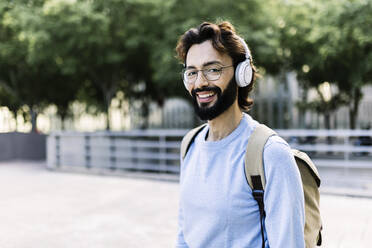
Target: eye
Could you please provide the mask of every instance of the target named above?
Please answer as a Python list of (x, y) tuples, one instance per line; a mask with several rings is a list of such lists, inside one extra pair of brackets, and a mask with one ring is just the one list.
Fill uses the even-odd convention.
[(196, 75), (197, 75), (197, 71), (195, 70), (189, 70), (191, 71), (186, 71), (185, 74), (187, 77), (192, 77)]
[(222, 70), (220, 68), (214, 67), (216, 68), (211, 68), (207, 69), (207, 73), (218, 73)]
[(206, 71), (210, 73), (220, 72), (222, 70), (220, 68), (214, 67), (212, 68), (210, 68)]

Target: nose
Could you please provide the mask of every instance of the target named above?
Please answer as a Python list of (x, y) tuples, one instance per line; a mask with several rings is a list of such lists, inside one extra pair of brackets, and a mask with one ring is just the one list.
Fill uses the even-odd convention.
[(208, 86), (208, 82), (204, 75), (203, 75), (202, 71), (199, 71), (196, 79), (194, 83), (194, 88), (202, 88), (204, 86)]

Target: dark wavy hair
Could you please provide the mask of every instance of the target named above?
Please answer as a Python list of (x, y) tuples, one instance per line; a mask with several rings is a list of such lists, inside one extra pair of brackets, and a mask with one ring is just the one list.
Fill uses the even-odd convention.
[[(196, 28), (192, 28), (185, 32), (179, 39), (176, 47), (177, 57), (185, 66), (186, 62), (186, 59), (188, 51), (192, 45), (201, 43), (207, 40), (211, 40), (213, 47), (221, 53), (227, 53), (232, 58), (233, 62), (234, 68), (241, 62), (245, 60), (245, 52), (244, 47), (239, 39), (234, 27), (230, 22), (225, 21), (218, 24), (208, 22), (204, 22)], [(252, 83), (245, 87), (238, 87), (238, 103), (240, 108), (245, 112), (249, 111), (253, 104), (253, 100), (249, 98), (249, 94), (252, 90), (257, 76), (257, 71), (251, 60), (251, 65), (253, 69)]]

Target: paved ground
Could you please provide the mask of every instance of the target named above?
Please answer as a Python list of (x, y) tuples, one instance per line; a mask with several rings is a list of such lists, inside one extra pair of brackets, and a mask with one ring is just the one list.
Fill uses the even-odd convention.
[[(114, 248), (173, 247), (175, 239), (177, 226), (178, 184), (173, 182), (134, 178), (67, 173), (44, 170), (44, 163), (16, 162), (1, 162), (0, 167), (0, 248)], [(368, 195), (363, 197), (350, 197), (330, 195), (334, 190), (322, 190), (321, 204), (324, 227), (324, 248), (358, 248), (371, 247), (372, 241), (372, 200)]]

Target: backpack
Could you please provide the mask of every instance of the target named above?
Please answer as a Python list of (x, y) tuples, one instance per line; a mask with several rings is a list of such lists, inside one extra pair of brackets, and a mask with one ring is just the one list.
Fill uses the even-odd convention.
[[(305, 208), (305, 224), (304, 235), (306, 248), (310, 248), (321, 245), (322, 241), (321, 231), (322, 227), (319, 205), (319, 200), (320, 196), (319, 192), (320, 180), (319, 174), (314, 164), (306, 153), (293, 149), (292, 152), (301, 175), (302, 183), (304, 192)], [(249, 138), (245, 156), (245, 173), (247, 181), (252, 190), (253, 197), (257, 201), (259, 209), (262, 241), (262, 247), (264, 247), (263, 219), (265, 215), (264, 206), (264, 191), (266, 183), (263, 165), (263, 149), (270, 136), (277, 135), (273, 130), (262, 124), (259, 124), (255, 129)], [(181, 158), (184, 159), (188, 150), (199, 132), (206, 126), (206, 123), (189, 131), (184, 137), (181, 144)]]

